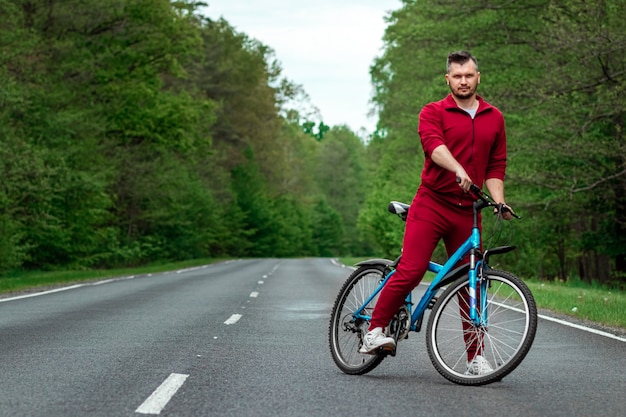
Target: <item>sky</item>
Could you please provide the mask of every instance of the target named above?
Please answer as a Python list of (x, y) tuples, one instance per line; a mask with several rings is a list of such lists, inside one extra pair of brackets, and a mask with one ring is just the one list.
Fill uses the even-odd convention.
[(280, 62), (283, 70), (282, 76), (292, 82), (301, 85), (310, 98), (310, 103), (319, 110), (324, 123), (331, 126), (345, 124), (356, 133), (372, 133), (375, 129), (377, 118), (367, 116), (372, 108), (371, 99), (373, 90), (369, 70), (375, 58), (382, 55), (383, 47), (382, 39), (386, 26), (384, 18), (391, 11), (401, 8), (401, 0), (205, 0), (209, 5), (200, 10), (202, 14), (214, 20), (223, 17), (235, 30), (259, 41), (274, 50), (276, 59)]

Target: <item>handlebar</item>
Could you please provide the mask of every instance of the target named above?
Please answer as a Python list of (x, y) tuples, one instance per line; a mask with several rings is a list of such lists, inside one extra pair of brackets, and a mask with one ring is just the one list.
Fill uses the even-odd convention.
[[(518, 219), (522, 218), (516, 214), (507, 206), (502, 203), (497, 203), (477, 185), (472, 183), (470, 186), (470, 191), (487, 206), (491, 206), (496, 208), (496, 213), (501, 213), (508, 212), (514, 217)], [(457, 177), (455, 182), (460, 183), (461, 179)]]

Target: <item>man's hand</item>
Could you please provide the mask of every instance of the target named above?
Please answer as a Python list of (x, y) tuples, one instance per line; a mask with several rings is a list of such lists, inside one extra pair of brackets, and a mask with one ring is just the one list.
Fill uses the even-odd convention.
[(515, 218), (515, 213), (512, 208), (507, 205), (504, 203), (498, 203), (498, 207), (494, 209), (494, 214), (499, 216), (506, 220), (512, 220), (514, 216)]
[(465, 170), (457, 160), (453, 157), (448, 148), (444, 145), (440, 145), (433, 150), (431, 157), (434, 162), (441, 167), (455, 173), (457, 178), (457, 182), (462, 189), (466, 192), (469, 192), (472, 181)]
[(460, 168), (462, 169), (456, 171), (456, 180), (459, 185), (466, 193), (469, 192), (471, 186), (473, 182), (472, 180), (467, 174), (463, 168)]

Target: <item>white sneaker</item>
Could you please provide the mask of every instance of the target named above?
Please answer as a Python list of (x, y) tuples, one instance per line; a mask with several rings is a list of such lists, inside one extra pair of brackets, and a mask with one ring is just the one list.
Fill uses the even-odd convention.
[(382, 328), (378, 327), (366, 333), (363, 339), (363, 344), (359, 351), (361, 353), (370, 354), (374, 353), (378, 348), (393, 349), (396, 347), (396, 341), (391, 337), (386, 337), (383, 333)]
[(494, 370), (487, 359), (480, 355), (477, 355), (472, 361), (468, 363), (467, 369), (465, 373), (467, 375), (484, 375), (493, 372)]

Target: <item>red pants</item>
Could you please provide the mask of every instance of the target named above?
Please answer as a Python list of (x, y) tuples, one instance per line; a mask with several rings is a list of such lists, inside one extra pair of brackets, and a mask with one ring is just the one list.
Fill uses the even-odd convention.
[(438, 196), (424, 187), (420, 187), (411, 205), (405, 228), (402, 257), (395, 273), (390, 278), (381, 292), (372, 315), (370, 328), (380, 327), (385, 328), (403, 303), (409, 293), (419, 284), (427, 270), (432, 255), (439, 241), (443, 239), (448, 256), (452, 255), (458, 248), (470, 235), (473, 224), (473, 211), (471, 207), (458, 207), (444, 201)]

